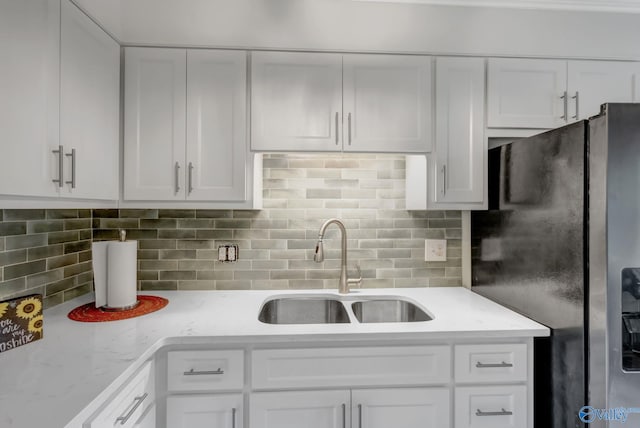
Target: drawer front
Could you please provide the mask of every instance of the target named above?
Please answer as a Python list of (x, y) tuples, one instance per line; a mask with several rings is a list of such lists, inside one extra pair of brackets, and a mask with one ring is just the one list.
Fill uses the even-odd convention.
[(506, 385), (502, 386), (478, 387), (455, 387), (455, 428), (523, 428), (528, 426), (527, 392), (526, 385)]
[(252, 361), (252, 386), (255, 390), (267, 389), (322, 387), (339, 387), (405, 385), (445, 384), (451, 380), (450, 346), (410, 346), (402, 347), (332, 348), (261, 350), (254, 351)]
[(214, 351), (174, 351), (168, 352), (168, 390), (172, 392), (183, 391), (242, 390), (244, 382), (244, 350), (216, 350)]
[(112, 427), (125, 428), (133, 427), (146, 411), (155, 401), (155, 386), (153, 368), (153, 363), (149, 360), (140, 370), (137, 374), (132, 377), (118, 393), (114, 395), (106, 405), (95, 416), (91, 421), (85, 424), (85, 427), (98, 428)]
[(490, 344), (488, 345), (459, 345), (454, 347), (455, 355), (455, 381), (461, 383), (487, 383), (520, 382), (527, 380), (527, 344)]

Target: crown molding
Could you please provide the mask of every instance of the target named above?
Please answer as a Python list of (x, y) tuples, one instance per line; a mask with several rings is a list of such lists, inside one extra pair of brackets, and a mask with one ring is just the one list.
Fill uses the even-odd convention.
[(626, 13), (640, 13), (640, 0), (353, 0), (351, 1), (370, 2), (377, 2), (401, 4), (418, 4), (452, 6), (481, 7), (510, 8), (527, 9), (550, 10), (596, 11), (601, 12)]

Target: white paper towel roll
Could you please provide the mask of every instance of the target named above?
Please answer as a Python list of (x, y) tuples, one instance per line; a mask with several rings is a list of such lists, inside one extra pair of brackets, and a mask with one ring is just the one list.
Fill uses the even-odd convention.
[(92, 243), (93, 261), (96, 298), (96, 307), (124, 308), (136, 305), (137, 297), (136, 281), (137, 275), (137, 241), (108, 241)]

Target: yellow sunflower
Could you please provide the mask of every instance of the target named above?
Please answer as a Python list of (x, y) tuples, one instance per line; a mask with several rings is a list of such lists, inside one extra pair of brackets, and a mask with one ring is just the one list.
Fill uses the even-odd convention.
[(43, 317), (42, 315), (38, 315), (31, 319), (28, 324), (28, 330), (33, 333), (39, 333), (42, 331), (43, 323)]
[(32, 297), (24, 300), (19, 303), (16, 308), (16, 313), (18, 317), (25, 319), (30, 319), (37, 315), (41, 311), (42, 307), (41, 301), (36, 298)]
[(8, 309), (9, 305), (8, 303), (0, 303), (0, 318), (5, 314)]

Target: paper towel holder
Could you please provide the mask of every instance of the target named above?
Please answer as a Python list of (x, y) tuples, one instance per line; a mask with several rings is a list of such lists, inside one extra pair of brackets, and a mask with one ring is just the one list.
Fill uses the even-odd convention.
[(129, 311), (136, 308), (141, 302), (137, 299), (136, 277), (137, 263), (136, 253), (137, 249), (137, 241), (126, 241), (126, 230), (120, 228), (117, 241), (108, 241), (96, 242), (92, 243), (94, 276), (94, 285), (96, 296), (95, 307), (105, 312)]

